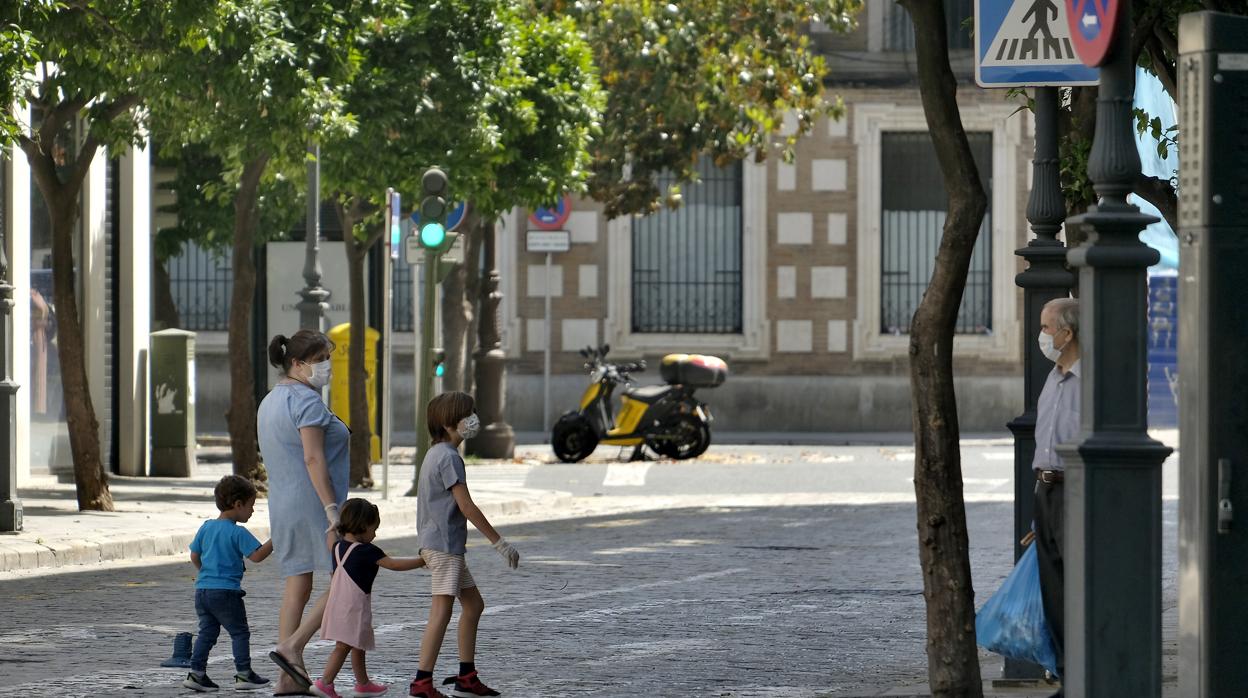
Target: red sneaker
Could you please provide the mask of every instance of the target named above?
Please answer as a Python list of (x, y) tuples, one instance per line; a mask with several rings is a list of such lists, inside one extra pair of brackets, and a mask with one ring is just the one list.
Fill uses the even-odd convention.
[(433, 687), (432, 678), (425, 678), (419, 680), (413, 679), (409, 687), (409, 696), (417, 698), (448, 698), (445, 695)]
[(501, 696), (499, 692), (490, 688), (481, 682), (478, 676), (478, 672), (474, 670), (466, 675), (448, 677), (443, 681), (443, 685), (451, 685), (451, 695), (463, 698), (474, 698), (478, 696)]

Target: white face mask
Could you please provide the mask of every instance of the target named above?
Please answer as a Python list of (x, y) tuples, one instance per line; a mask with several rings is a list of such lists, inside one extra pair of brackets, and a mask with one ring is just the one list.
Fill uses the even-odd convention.
[(328, 359), (321, 362), (312, 364), (308, 364), (312, 369), (312, 373), (307, 379), (307, 383), (314, 388), (319, 389), (323, 388), (329, 383), (331, 374), (331, 361)]
[(478, 415), (474, 413), (459, 422), (456, 430), (465, 440), (474, 438), (480, 432), (480, 421)]
[(1041, 352), (1049, 360), (1055, 362), (1059, 359), (1062, 353), (1062, 349), (1054, 346), (1054, 335), (1041, 331), (1038, 340)]

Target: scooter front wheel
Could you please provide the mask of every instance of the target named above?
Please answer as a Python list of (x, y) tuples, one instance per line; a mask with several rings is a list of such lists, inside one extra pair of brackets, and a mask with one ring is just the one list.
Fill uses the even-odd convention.
[(563, 462), (570, 463), (581, 461), (590, 455), (595, 449), (598, 443), (598, 438), (588, 420), (579, 414), (569, 414), (560, 418), (552, 430), (551, 443), (556, 456)]

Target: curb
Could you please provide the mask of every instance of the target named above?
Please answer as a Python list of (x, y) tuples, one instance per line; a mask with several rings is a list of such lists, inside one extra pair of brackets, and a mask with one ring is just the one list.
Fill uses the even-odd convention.
[[(144, 535), (103, 533), (95, 540), (73, 539), (43, 542), (0, 538), (0, 573), (60, 568), (114, 561), (132, 561), (185, 554), (196, 531)], [(416, 520), (415, 497), (404, 503), (403, 498), (384, 500), (370, 498), (381, 510), (384, 526), (379, 539), (392, 539), (413, 535)], [(526, 513), (537, 507), (557, 507), (568, 502), (573, 498), (557, 495), (547, 495), (540, 498), (477, 502), (487, 517), (513, 516)], [(271, 536), (268, 525), (248, 525), (248, 529), (262, 542)]]

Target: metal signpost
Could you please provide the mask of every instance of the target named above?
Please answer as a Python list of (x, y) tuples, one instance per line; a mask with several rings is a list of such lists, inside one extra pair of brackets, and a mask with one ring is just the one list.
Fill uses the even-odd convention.
[[(1039, 312), (1051, 300), (1068, 296), (1076, 280), (1066, 266), (1066, 248), (1057, 238), (1066, 214), (1060, 183), (1057, 124), (1060, 97), (1059, 86), (1095, 85), (1100, 72), (1082, 64), (1075, 53), (1064, 6), (1055, 0), (977, 0), (975, 8), (975, 71), (977, 84), (985, 88), (1035, 87), (1035, 144), (1032, 185), (1026, 215), (1035, 239), (1014, 253), (1027, 261), (1028, 267), (1016, 277), (1016, 284), (1023, 289), (1024, 411), (1007, 425), (1014, 436), (1014, 521), (1012, 544), (1016, 561), (1026, 549), (1019, 541), (1032, 529), (1035, 479), (1032, 468), (1035, 452), (1036, 407), (1039, 393), (1053, 364), (1042, 355), (1035, 339), (1040, 332)], [(1002, 678), (1010, 680), (1043, 678), (1044, 670), (1036, 664), (1006, 658)]]
[(388, 227), (387, 246), (387, 254), (383, 264), (383, 362), (382, 369), (383, 391), (381, 442), (382, 472), (382, 498), (388, 500), (389, 484), (390, 449), (392, 432), (392, 397), (393, 393), (392, 380), (393, 288), (393, 271), (402, 241), (401, 212), (401, 195), (392, 189), (387, 189), (386, 195), (387, 207), (386, 223)]
[(566, 231), (528, 231), (526, 237), (526, 248), (529, 253), (544, 253), (545, 259), (544, 302), (545, 313), (544, 318), (545, 328), (543, 383), (543, 429), (551, 427), (550, 416), (550, 389), (552, 326), (552, 300), (551, 290), (552, 254), (567, 252), (570, 248), (570, 233)]

